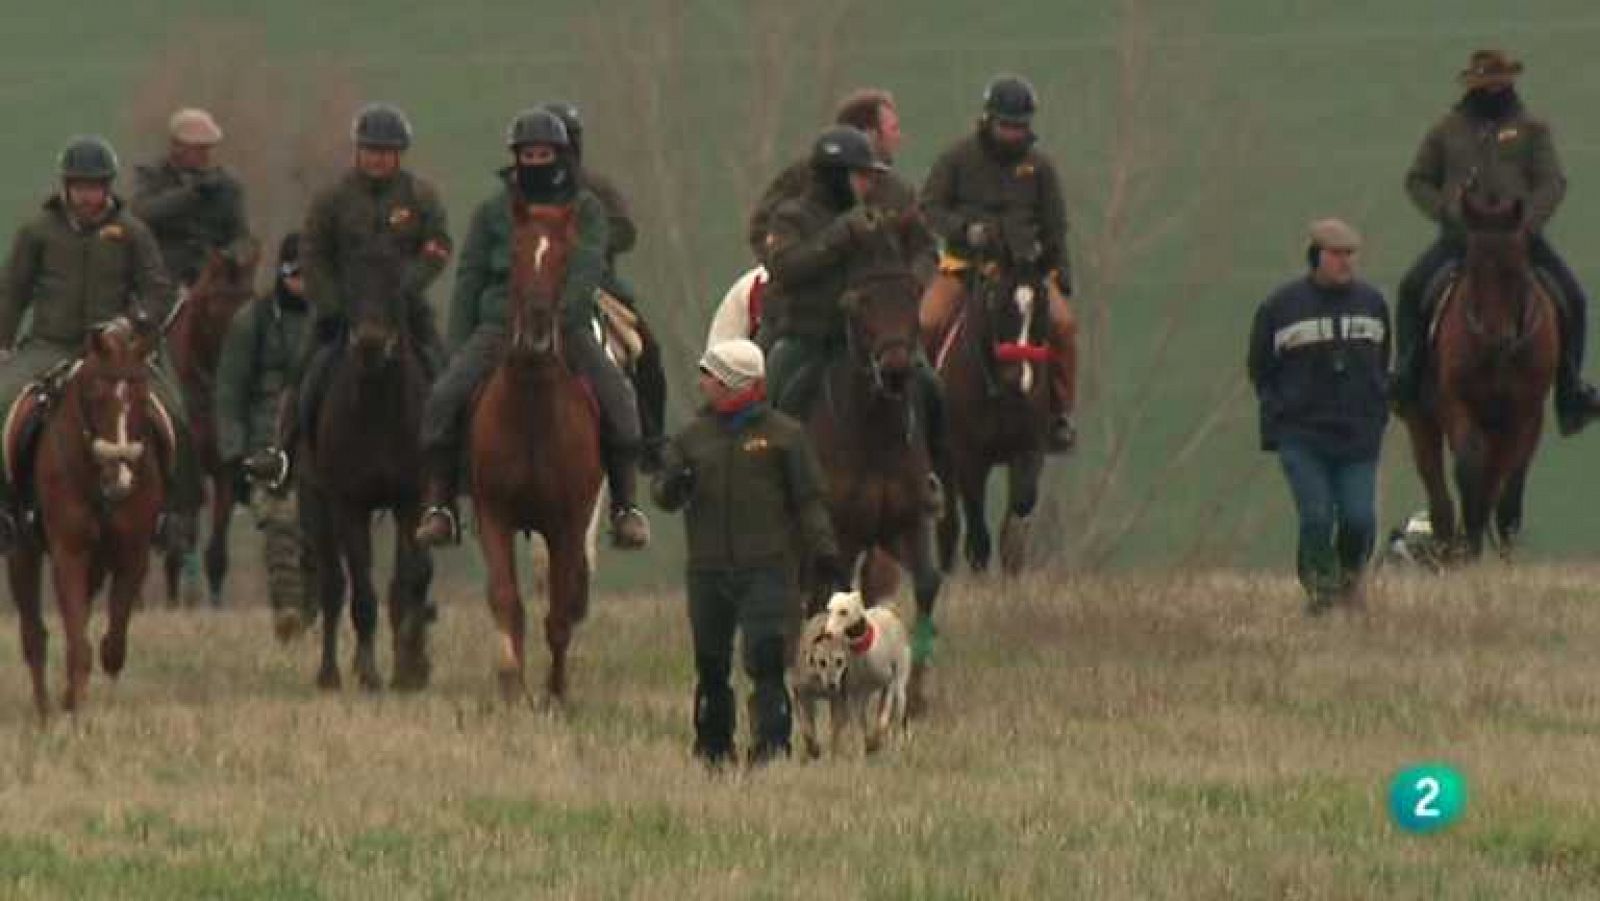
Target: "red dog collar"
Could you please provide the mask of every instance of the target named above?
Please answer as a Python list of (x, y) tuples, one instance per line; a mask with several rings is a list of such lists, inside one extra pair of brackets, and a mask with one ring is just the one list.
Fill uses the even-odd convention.
[(850, 641), (849, 647), (852, 653), (858, 655), (867, 653), (872, 647), (875, 642), (876, 630), (871, 621), (865, 621), (866, 628), (862, 635)]

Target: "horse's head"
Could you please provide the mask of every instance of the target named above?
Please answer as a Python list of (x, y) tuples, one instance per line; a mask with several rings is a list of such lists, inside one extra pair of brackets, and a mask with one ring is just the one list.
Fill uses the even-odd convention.
[(1043, 381), (1043, 365), (1048, 363), (1048, 347), (1043, 338), (1047, 326), (1049, 299), (1044, 281), (1032, 265), (1006, 267), (991, 263), (985, 265), (973, 281), (978, 311), (982, 318), (982, 328), (975, 330), (974, 336), (983, 342), (991, 356), (996, 380), (1001, 384), (1022, 394), (1028, 394)]
[(84, 361), (73, 380), (76, 407), (84, 438), (98, 473), (100, 492), (107, 502), (119, 503), (135, 491), (139, 464), (147, 451), (147, 440), (153, 433), (150, 415), (147, 360), (155, 348), (154, 330), (119, 319), (93, 330), (86, 341)]
[(260, 259), (259, 246), (252, 240), (246, 250), (239, 256), (229, 255), (215, 249), (209, 251), (205, 263), (189, 290), (188, 303), (195, 307), (195, 313), (219, 336), (225, 332), (234, 315), (252, 297), (255, 272)]
[(400, 360), (405, 348), (408, 303), (404, 293), (405, 262), (399, 253), (385, 243), (377, 243), (356, 254), (352, 266), (348, 269), (345, 292), (350, 320), (349, 344), (356, 358), (368, 371)]
[(521, 359), (559, 354), (560, 317), (562, 294), (569, 256), (576, 240), (577, 225), (574, 208), (570, 206), (529, 205), (513, 199), (513, 241), (509, 293), (512, 337), (510, 354)]
[(1522, 237), (1526, 224), (1525, 205), (1521, 198), (1505, 198), (1495, 192), (1482, 190), (1470, 185), (1462, 194), (1461, 201), (1462, 220), (1470, 234), (1484, 233)]
[(920, 291), (916, 278), (905, 269), (889, 269), (867, 274), (853, 280), (841, 301), (848, 317), (852, 352), (871, 374), (876, 390), (892, 396), (903, 396), (909, 384), (919, 342), (918, 309)]

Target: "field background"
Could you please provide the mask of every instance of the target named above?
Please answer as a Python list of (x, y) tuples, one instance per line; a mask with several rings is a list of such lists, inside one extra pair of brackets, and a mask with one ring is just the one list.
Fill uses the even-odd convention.
[[(1044, 551), (1068, 574), (1003, 590), (958, 581), (946, 597), (937, 714), (884, 761), (781, 767), (755, 778), (708, 782), (687, 760), (690, 663), (677, 584), (681, 551), (675, 523), (657, 517), (658, 546), (643, 555), (605, 557), (601, 596), (576, 642), (576, 703), (565, 719), (496, 711), (489, 697), (490, 638), (473, 549), (442, 556), (436, 686), (420, 698), (319, 697), (311, 688), (312, 645), (270, 646), (251, 530), (238, 529), (230, 613), (141, 613), (125, 685), (93, 684), (89, 716), (33, 730), (15, 639), (0, 642), (0, 895), (20, 897), (655, 897), (692, 892), (707, 897), (1593, 898), (1600, 880), (1594, 581), (1596, 482), (1583, 465), (1594, 436), (1547, 443), (1532, 479), (1524, 568), (1380, 584), (1372, 619), (1304, 623), (1287, 569), (1294, 529), (1276, 465), (1256, 449), (1254, 405), (1242, 375), (1245, 332), (1259, 298), (1298, 271), (1304, 222), (1339, 213), (1367, 232), (1366, 273), (1387, 292), (1430, 235), (1399, 185), (1417, 141), (1457, 95), (1452, 76), (1475, 46), (1501, 44), (1528, 61), (1524, 97), (1553, 122), (1572, 188), (1551, 234), (1585, 282), (1600, 288), (1599, 80), (1592, 76), (1600, 13), (1591, 2), (1200, 0), (1193, 2), (858, 2), (396, 3), (281, 0), (270, 3), (11, 1), (0, 20), (0, 231), (19, 225), (49, 190), (56, 151), (76, 131), (111, 133), (129, 163), (160, 152), (163, 117), (179, 103), (211, 103), (232, 135), (224, 157), (249, 177), (259, 232), (274, 241), (344, 149), (349, 112), (366, 98), (401, 102), (418, 126), (414, 166), (440, 183), (458, 231), (492, 184), (504, 120), (537, 99), (568, 97), (585, 109), (591, 161), (630, 189), (643, 239), (623, 266), (673, 345), (674, 384), (686, 386), (709, 309), (749, 261), (741, 240), (745, 210), (768, 176), (800, 151), (843, 90), (870, 82), (896, 91), (908, 137), (899, 167), (919, 181), (937, 151), (969, 128), (985, 79), (1000, 69), (1027, 73), (1044, 98), (1038, 127), (1065, 175), (1088, 344), (1083, 449), (1052, 467)], [(1407, 839), (1386, 822), (1384, 788), (1399, 765), (1443, 757), (1464, 767), (1475, 791), (1466, 822), (1438, 839)], [(1380, 485), (1386, 524), (1419, 504), (1403, 434), (1393, 432)]]

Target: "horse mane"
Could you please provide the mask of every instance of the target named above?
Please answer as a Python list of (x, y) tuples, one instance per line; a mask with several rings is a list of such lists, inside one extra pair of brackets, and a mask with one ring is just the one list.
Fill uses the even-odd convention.
[(1468, 230), (1467, 249), (1463, 267), (1466, 276), (1473, 284), (1505, 292), (1514, 292), (1522, 289), (1528, 278), (1530, 267), (1523, 205), (1520, 199), (1506, 201), (1494, 195), (1479, 197), (1476, 193), (1468, 192), (1462, 197), (1462, 214)]

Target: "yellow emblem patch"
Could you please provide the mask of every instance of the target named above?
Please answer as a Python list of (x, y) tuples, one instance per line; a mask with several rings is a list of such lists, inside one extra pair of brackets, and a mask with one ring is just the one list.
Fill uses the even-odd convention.
[(1497, 134), (1497, 140), (1501, 143), (1506, 143), (1515, 140), (1519, 135), (1519, 129), (1513, 126), (1501, 129)]
[(388, 220), (391, 227), (402, 227), (411, 222), (415, 217), (415, 213), (411, 208), (404, 206), (397, 206), (391, 210)]
[(758, 453), (763, 452), (769, 449), (770, 444), (767, 438), (761, 436), (757, 436), (748, 440), (743, 444), (742, 449), (747, 453)]
[(99, 237), (104, 240), (117, 242), (123, 240), (127, 234), (122, 224), (114, 222), (104, 225), (98, 232)]
[(1030, 161), (1024, 161), (1017, 166), (1015, 170), (1016, 177), (1024, 178), (1033, 176), (1036, 171), (1036, 167), (1034, 163)]

